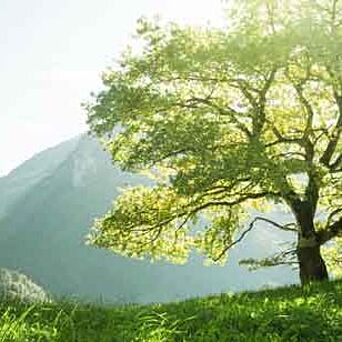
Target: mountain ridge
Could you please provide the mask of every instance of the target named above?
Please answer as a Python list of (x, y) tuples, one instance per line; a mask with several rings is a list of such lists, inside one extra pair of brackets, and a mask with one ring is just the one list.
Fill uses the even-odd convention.
[[(31, 158), (27, 160), (11, 171), (8, 175), (0, 177), (0, 217), (1, 219), (2, 213), (7, 209), (3, 206), (5, 202), (1, 198), (6, 196), (6, 200), (10, 203), (12, 202), (8, 198), (8, 194), (4, 194), (2, 190), (3, 190), (4, 186), (9, 186), (14, 187), (16, 186), (15, 182), (21, 182), (25, 181), (25, 183), (32, 178), (38, 178), (35, 182), (30, 185), (25, 184), (23, 193), (24, 195), (25, 189), (29, 190), (30, 186), (33, 186), (46, 177), (50, 176), (52, 171), (60, 165), (64, 160), (62, 156), (56, 159), (61, 161), (56, 165), (49, 166), (51, 167), (42, 168), (42, 164), (39, 159), (46, 157), (47, 153), (55, 154), (56, 150), (58, 152), (66, 146), (76, 149), (77, 145), (73, 147), (73, 143), (76, 143), (82, 136), (81, 134), (77, 136), (61, 143), (55, 146), (49, 148), (36, 154)], [(35, 165), (39, 161), (39, 167), (36, 171)], [(67, 154), (64, 158), (69, 158), (69, 152), (67, 148)], [(27, 165), (31, 166), (29, 170), (27, 170)], [(20, 174), (24, 173), (24, 179)], [(36, 173), (40, 173), (40, 175)]]

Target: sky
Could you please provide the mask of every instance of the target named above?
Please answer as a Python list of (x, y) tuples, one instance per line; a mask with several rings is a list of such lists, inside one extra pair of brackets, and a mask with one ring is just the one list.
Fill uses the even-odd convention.
[(134, 45), (132, 36), (135, 32), (137, 19), (143, 16), (150, 18), (157, 14), (165, 21), (171, 20), (182, 23), (201, 25), (221, 25), (225, 21), (221, 0), (32, 0), (0, 0), (0, 169), (0, 176), (4, 176), (21, 163), (41, 151), (87, 130), (85, 122), (86, 115), (80, 104), (90, 99), (89, 93), (101, 88), (100, 72), (112, 64), (129, 43)]

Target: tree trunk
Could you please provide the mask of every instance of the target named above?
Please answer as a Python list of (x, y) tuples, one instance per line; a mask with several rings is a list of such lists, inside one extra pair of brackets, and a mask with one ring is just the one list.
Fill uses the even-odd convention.
[(319, 281), (328, 280), (328, 272), (324, 261), (321, 255), (320, 249), (321, 243), (320, 245), (314, 225), (314, 215), (315, 209), (311, 202), (305, 201), (296, 201), (292, 207), (294, 213), (299, 227), (300, 229), (298, 237), (297, 254), (299, 264), (300, 278), (302, 285), (315, 281)]
[(305, 285), (313, 281), (319, 281), (328, 280), (328, 274), (326, 266), (324, 261), (321, 255), (320, 249), (320, 245), (313, 239), (300, 239), (298, 245), (297, 249), (297, 253), (299, 264), (301, 285)]

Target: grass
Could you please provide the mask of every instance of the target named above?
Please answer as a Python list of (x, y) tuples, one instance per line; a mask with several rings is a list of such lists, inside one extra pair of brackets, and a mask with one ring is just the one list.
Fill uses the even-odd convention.
[(316, 341), (342, 341), (342, 280), (312, 285), (304, 288), (291, 287), (232, 295), (228, 294), (194, 299), (176, 303), (148, 305), (144, 306), (133, 305), (108, 307), (62, 302), (31, 305), (9, 302), (0, 303), (0, 341), (23, 341), (103, 342), (124, 342), (137, 341), (141, 342), (198, 341), (210, 342), (223, 341)]

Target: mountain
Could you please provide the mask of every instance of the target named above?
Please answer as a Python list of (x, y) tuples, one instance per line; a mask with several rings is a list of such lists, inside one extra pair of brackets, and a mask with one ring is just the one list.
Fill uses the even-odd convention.
[(145, 302), (167, 301), (221, 292), (254, 289), (269, 285), (279, 285), (297, 282), (297, 275), (286, 267), (270, 270), (264, 270), (252, 273), (238, 265), (238, 260), (242, 258), (265, 255), (279, 247), (270, 241), (276, 240), (280, 243), (284, 237), (277, 232), (261, 228), (256, 232), (251, 232), (245, 242), (231, 251), (228, 266), (204, 266), (201, 256), (193, 255), (187, 265), (173, 265), (165, 263), (154, 263), (126, 258), (104, 250), (85, 245), (85, 238), (95, 218), (105, 213), (122, 187), (141, 183), (148, 184), (147, 180), (141, 176), (121, 172), (111, 164), (110, 159), (97, 142), (84, 134), (71, 140), (40, 153), (19, 167), (7, 176), (0, 179), (0, 267), (17, 270), (29, 276), (54, 296), (75, 297), (91, 301), (101, 300), (107, 302)]

